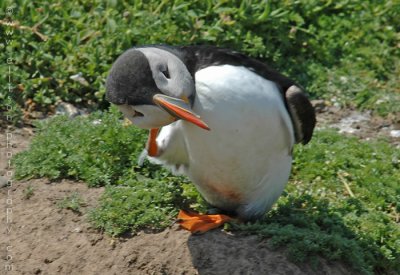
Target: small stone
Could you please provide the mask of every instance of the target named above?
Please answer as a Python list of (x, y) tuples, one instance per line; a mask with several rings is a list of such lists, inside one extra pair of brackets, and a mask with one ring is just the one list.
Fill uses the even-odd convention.
[(72, 232), (79, 233), (83, 232), (81, 231), (83, 230), (79, 227), (78, 227), (74, 229), (73, 228)]
[(326, 107), (327, 104), (326, 103), (324, 100), (312, 100), (311, 103), (313, 106), (316, 112), (319, 113), (323, 112)]
[(73, 118), (77, 116), (82, 115), (86, 113), (84, 109), (79, 109), (73, 105), (69, 103), (65, 102), (62, 102), (58, 104), (56, 108), (56, 114), (59, 115), (65, 115), (69, 117), (69, 118)]
[(391, 130), (390, 132), (390, 136), (396, 138), (400, 138), (400, 130)]
[(71, 76), (70, 75), (70, 79), (79, 83), (84, 86), (89, 86), (89, 85), (88, 81), (84, 78), (82, 73), (80, 71), (79, 73)]
[(6, 187), (8, 185), (8, 181), (5, 177), (1, 176), (0, 177), (0, 188)]
[(44, 261), (44, 263), (48, 264), (53, 262), (54, 261), (48, 258), (45, 258)]

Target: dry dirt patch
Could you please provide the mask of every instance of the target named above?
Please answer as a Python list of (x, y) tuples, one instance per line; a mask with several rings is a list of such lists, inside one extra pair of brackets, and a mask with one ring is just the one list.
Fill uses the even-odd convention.
[[(88, 210), (95, 205), (103, 189), (86, 188), (86, 184), (68, 181), (49, 183), (43, 180), (33, 180), (26, 182), (18, 182), (12, 187), (13, 211), (10, 235), (2, 229), (0, 245), (2, 249), (0, 264), (3, 268), (7, 255), (4, 248), (8, 245), (13, 246), (8, 254), (13, 257), (12, 262), (14, 270), (11, 274), (350, 274), (345, 267), (339, 264), (330, 265), (324, 262), (318, 270), (306, 265), (298, 265), (288, 262), (282, 251), (273, 251), (268, 248), (267, 243), (256, 236), (235, 236), (216, 230), (203, 235), (195, 236), (174, 226), (160, 233), (142, 233), (131, 238), (121, 239), (114, 239), (95, 230), (87, 221)], [(60, 209), (56, 204), (65, 197), (74, 192), (79, 193), (86, 204), (81, 210), (81, 214), (65, 209)], [(34, 189), (34, 194), (30, 199), (25, 199), (24, 191), (29, 183)], [(6, 195), (6, 189), (2, 188), (0, 195), (3, 202)], [(3, 210), (0, 219), (1, 223), (5, 224), (5, 214)]]

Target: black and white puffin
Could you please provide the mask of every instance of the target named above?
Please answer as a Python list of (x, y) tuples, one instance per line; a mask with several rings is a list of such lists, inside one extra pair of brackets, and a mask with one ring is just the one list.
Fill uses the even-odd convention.
[[(295, 143), (308, 143), (312, 136), (316, 121), (314, 109), (304, 92), (295, 82), (272, 69), (264, 63), (237, 52), (212, 46), (178, 46), (153, 45), (132, 48), (123, 53), (114, 63), (109, 73), (106, 84), (106, 97), (111, 103), (116, 104), (125, 116), (136, 126), (151, 130), (146, 148), (149, 158), (189, 177), (205, 200), (215, 209), (243, 221), (260, 218), (269, 209), (281, 194), (289, 178), (292, 160), (292, 150)], [(194, 232), (203, 232), (215, 227), (228, 220), (228, 216), (222, 214), (210, 215), (199, 215), (182, 211), (179, 216), (183, 227)]]

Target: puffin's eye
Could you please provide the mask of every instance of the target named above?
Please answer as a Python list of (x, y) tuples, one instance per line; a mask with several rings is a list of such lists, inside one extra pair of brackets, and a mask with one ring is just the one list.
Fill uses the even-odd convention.
[(166, 78), (169, 79), (170, 79), (170, 75), (168, 69), (169, 68), (166, 68), (162, 70), (161, 71)]

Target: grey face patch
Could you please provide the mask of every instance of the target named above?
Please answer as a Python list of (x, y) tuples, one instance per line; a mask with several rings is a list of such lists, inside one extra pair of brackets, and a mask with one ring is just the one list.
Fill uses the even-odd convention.
[(160, 91), (167, 95), (178, 98), (184, 97), (189, 97), (194, 94), (195, 88), (193, 79), (185, 65), (177, 56), (167, 51), (161, 49), (148, 47), (150, 48), (139, 48), (138, 51), (142, 52), (147, 57), (154, 81)]

